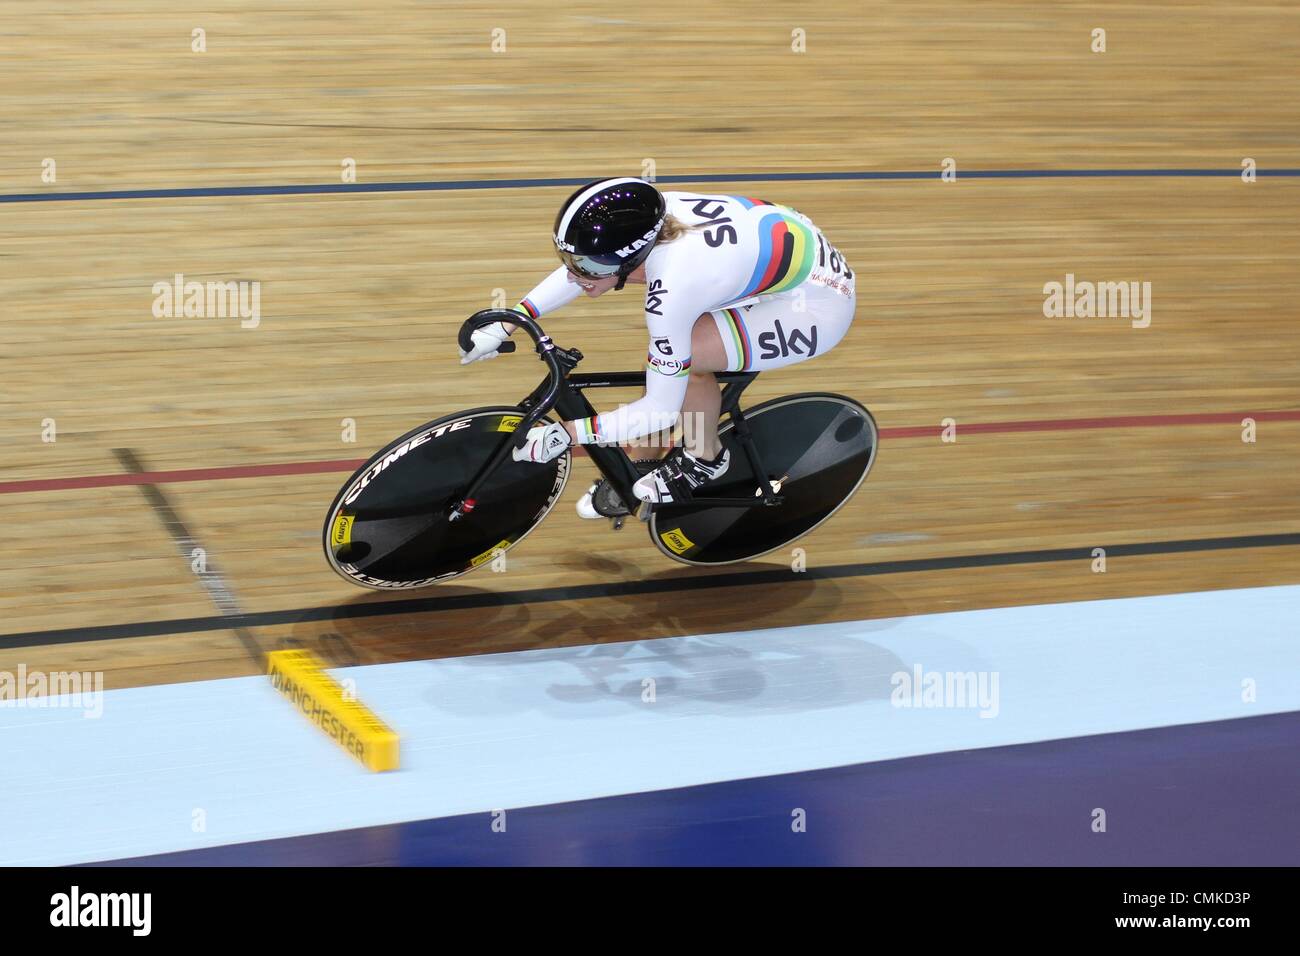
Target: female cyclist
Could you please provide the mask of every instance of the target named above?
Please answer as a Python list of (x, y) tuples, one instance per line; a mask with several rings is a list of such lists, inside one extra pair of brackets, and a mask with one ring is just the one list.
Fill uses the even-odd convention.
[[(639, 499), (651, 502), (681, 501), (728, 469), (730, 455), (717, 438), (721, 393), (713, 372), (731, 370), (767, 370), (802, 362), (831, 350), (846, 334), (855, 313), (855, 281), (850, 267), (809, 218), (788, 207), (739, 196), (660, 191), (636, 177), (598, 180), (575, 191), (560, 208), (552, 236), (563, 265), (539, 283), (515, 308), (535, 318), (563, 307), (582, 293), (594, 298), (630, 283), (645, 286), (644, 316), (649, 335), (645, 397), (588, 419), (538, 426), (529, 431), (526, 443), (513, 454), (517, 460), (548, 462), (574, 443), (622, 443), (671, 428), (681, 416), (695, 425), (685, 429), (684, 442), (633, 487)], [(461, 352), (461, 364), (494, 357), (513, 329), (497, 322), (474, 333), (474, 348)], [(590, 490), (577, 505), (580, 516), (596, 519)]]

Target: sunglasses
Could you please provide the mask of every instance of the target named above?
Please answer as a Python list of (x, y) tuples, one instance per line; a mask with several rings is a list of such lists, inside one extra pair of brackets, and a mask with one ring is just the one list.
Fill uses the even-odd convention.
[(571, 272), (584, 278), (596, 280), (612, 277), (618, 274), (622, 264), (602, 262), (591, 257), (579, 255), (562, 250), (557, 250), (560, 258), (565, 267)]

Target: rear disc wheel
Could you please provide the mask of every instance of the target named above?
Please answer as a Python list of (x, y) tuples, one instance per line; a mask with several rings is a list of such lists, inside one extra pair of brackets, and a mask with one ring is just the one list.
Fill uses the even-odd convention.
[(743, 448), (736, 441), (731, 420), (719, 428), (719, 437), (731, 453), (730, 467), (722, 478), (705, 486), (703, 495), (686, 504), (655, 507), (649, 522), (650, 537), (660, 551), (673, 560), (692, 565), (727, 564), (754, 559), (796, 541), (826, 521), (853, 496), (875, 461), (879, 433), (870, 412), (853, 398), (827, 393), (784, 396), (743, 411), (768, 479), (778, 482), (781, 505), (745, 507), (710, 505), (709, 498), (748, 498), (760, 495), (760, 478), (753, 473)]

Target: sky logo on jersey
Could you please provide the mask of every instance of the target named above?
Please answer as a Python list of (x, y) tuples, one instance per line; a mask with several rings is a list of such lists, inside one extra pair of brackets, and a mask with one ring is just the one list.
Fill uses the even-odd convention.
[(745, 288), (735, 299), (741, 299), (760, 294), (775, 294), (787, 291), (801, 284), (812, 271), (815, 259), (816, 244), (811, 229), (792, 215), (779, 210), (763, 216), (759, 224), (760, 247), (753, 273)]
[(774, 331), (763, 332), (758, 337), (758, 343), (761, 349), (760, 358), (766, 360), (793, 355), (811, 357), (816, 354), (817, 342), (817, 326), (810, 327), (810, 336), (797, 328), (787, 335), (778, 319), (774, 323)]
[(662, 316), (660, 308), (668, 290), (664, 286), (662, 279), (656, 279), (651, 281), (647, 291), (645, 309), (646, 313)]

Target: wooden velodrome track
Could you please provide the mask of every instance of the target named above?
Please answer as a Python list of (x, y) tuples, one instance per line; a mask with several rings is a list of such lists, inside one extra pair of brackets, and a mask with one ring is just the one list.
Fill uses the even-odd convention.
[[(0, 204), (0, 295), (4, 304), (0, 588), (0, 669), (105, 670), (108, 687), (245, 675), (260, 669), (254, 652), (294, 640), (341, 661), (375, 662), (1017, 604), (1300, 582), (1300, 327), (1300, 181), (1266, 171), (1300, 166), (1300, 7), (1294, 4), (824, 3), (787, 12), (771, 4), (661, 3), (626, 12), (593, 5), (358, 3), (176, 5), (126, 0), (100, 4), (5, 4), (0, 191), (27, 200)], [(593, 468), (581, 460), (560, 506), (497, 575), (486, 570), (433, 590), (395, 596), (357, 591), (328, 571), (318, 543), (323, 512), (351, 466), (279, 467), (360, 460), (389, 438), (443, 412), (518, 400), (543, 372), (528, 353), (462, 369), (452, 337), (461, 320), (503, 290), (512, 304), (555, 264), (547, 229), (568, 186), (35, 201), (47, 193), (339, 183), (343, 159), (356, 160), (358, 184), (638, 175), (726, 177), (679, 187), (763, 196), (807, 211), (858, 269), (859, 317), (843, 345), (811, 364), (759, 378), (750, 401), (816, 388), (856, 395), (886, 432), (874, 474), (843, 512), (804, 542), (810, 574), (792, 574), (788, 554), (712, 572), (755, 578), (701, 589), (702, 572), (663, 559), (639, 527), (580, 522), (571, 508)], [(636, 291), (572, 305), (545, 324), (561, 344), (582, 346), (588, 371), (640, 367), (645, 347)], [(262, 282), (260, 326), (219, 318), (154, 318), (152, 285), (176, 275)], [(1150, 281), (1153, 320), (1044, 318), (1043, 286), (1070, 273), (1085, 281)], [(1215, 169), (1227, 175), (962, 178), (976, 170)], [(227, 622), (176, 541), (189, 534), (247, 619)], [(921, 171), (927, 178), (828, 180), (808, 173)], [(152, 484), (132, 484), (119, 449), (132, 451)], [(1265, 172), (1252, 184), (1233, 174), (1248, 156)], [(1094, 573), (1089, 552), (1109, 548), (1106, 574)], [(945, 156), (957, 160), (957, 182), (936, 177)], [(1257, 419), (1257, 441), (1243, 443), (1241, 418)], [(1107, 30), (1107, 52), (1091, 52), (1094, 27)], [(193, 29), (205, 29), (207, 52), (191, 52)], [(957, 442), (939, 439), (946, 418), (958, 422)], [(57, 161), (57, 182), (41, 182), (44, 159)], [(343, 419), (356, 420), (356, 442), (342, 442)], [(792, 30), (806, 31), (806, 53), (792, 51)]]

